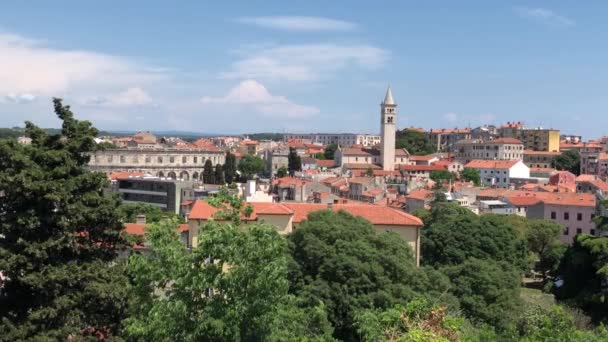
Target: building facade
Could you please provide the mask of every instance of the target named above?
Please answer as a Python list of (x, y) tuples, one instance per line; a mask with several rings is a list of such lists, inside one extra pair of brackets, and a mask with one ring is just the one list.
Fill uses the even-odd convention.
[(204, 165), (207, 160), (211, 160), (213, 165), (225, 163), (225, 153), (220, 150), (213, 150), (182, 148), (160, 148), (156, 149), (130, 148), (112, 149), (97, 151), (92, 154), (88, 166), (92, 171), (109, 172), (121, 171), (142, 172), (154, 176), (174, 179), (191, 180), (201, 180)]
[(465, 165), (465, 168), (472, 168), (479, 171), (482, 186), (493, 187), (507, 188), (513, 185), (513, 178), (524, 179), (530, 177), (530, 169), (520, 160), (474, 160)]
[(523, 158), (524, 162), (528, 167), (533, 168), (531, 167), (538, 168), (551, 168), (553, 161), (557, 156), (561, 155), (561, 152), (542, 151), (526, 150), (523, 153)]
[(480, 139), (462, 140), (455, 144), (455, 150), (456, 160), (457, 160), (463, 163), (467, 163), (472, 160), (522, 160), (524, 150), (522, 142), (514, 138), (497, 138), (499, 139), (485, 141)]
[(118, 179), (112, 188), (117, 192), (125, 203), (143, 203), (160, 208), (164, 210), (172, 212), (176, 214), (180, 214), (180, 208), (182, 196), (182, 189), (193, 188), (194, 182), (154, 177), (128, 177)]
[(319, 143), (324, 145), (335, 144), (344, 147), (349, 147), (355, 145), (361, 145), (367, 147), (371, 147), (380, 144), (381, 139), (380, 135), (346, 133), (313, 133), (309, 134), (284, 134), (283, 137), (284, 142), (295, 140), (309, 141), (311, 143)]
[(471, 139), (471, 129), (467, 128), (455, 128), (453, 129), (431, 129), (428, 134), (429, 139), (435, 147), (437, 151), (449, 152), (453, 152), (454, 146), (458, 141)]
[(397, 105), (394, 101), (390, 87), (389, 86), (383, 102), (381, 105), (381, 145), (380, 156), (383, 170), (388, 171), (393, 171), (395, 164), (395, 150), (396, 128), (396, 123)]

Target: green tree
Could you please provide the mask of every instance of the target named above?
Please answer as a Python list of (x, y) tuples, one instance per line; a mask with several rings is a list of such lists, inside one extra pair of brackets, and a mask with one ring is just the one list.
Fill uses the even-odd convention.
[(324, 159), (331, 160), (335, 159), (334, 158), (335, 151), (337, 150), (338, 146), (337, 144), (329, 144), (325, 146), (324, 153)]
[(555, 287), (556, 299), (565, 300), (582, 309), (590, 315), (596, 321), (608, 322), (608, 301), (604, 298), (608, 298), (608, 287), (605, 282), (608, 277), (608, 237), (598, 237), (583, 234), (577, 235), (574, 242), (566, 251), (557, 270), (557, 277), (562, 280), (562, 284)]
[(465, 168), (460, 172), (460, 176), (463, 181), (472, 182), (476, 186), (480, 186), (481, 183), (479, 171), (477, 169), (471, 168)]
[(202, 175), (203, 179), (203, 182), (207, 184), (215, 184), (215, 174), (213, 165), (211, 160), (207, 159), (203, 167), (203, 171)]
[(459, 341), (460, 333), (464, 320), (460, 318), (449, 315), (447, 306), (434, 305), (428, 300), (422, 298), (413, 300), (404, 307), (400, 305), (384, 310), (366, 310), (357, 316), (357, 327), (364, 341), (379, 341), (383, 342), (402, 341), (435, 342), (440, 341)]
[(295, 174), (295, 172), (301, 171), (302, 167), (301, 158), (297, 153), (296, 149), (292, 147), (290, 147), (288, 157), (288, 170), (291, 176)]
[(368, 167), (365, 174), (367, 175), (365, 176), (372, 177), (374, 174), (374, 170), (370, 167)]
[(225, 184), (225, 179), (224, 174), (223, 167), (220, 163), (216, 164), (214, 174), (214, 178), (215, 184)]
[(237, 167), (236, 156), (228, 151), (225, 158), (225, 163), (223, 167), (224, 169), (224, 174), (226, 183), (231, 184), (235, 181), (237, 174)]
[(109, 338), (116, 335), (125, 312), (126, 292), (126, 278), (120, 264), (115, 262), (117, 251), (125, 246), (120, 233), (123, 228), (118, 215), (119, 201), (117, 197), (104, 196), (103, 189), (109, 184), (105, 174), (90, 172), (87, 167), (89, 156), (96, 148), (94, 138), (98, 132), (89, 122), (76, 120), (69, 106), (63, 106), (61, 99), (53, 99), (54, 111), (63, 124), (59, 135), (50, 135), (30, 122), (26, 123), (26, 135), (32, 139), (32, 144), (24, 146), (13, 140), (0, 140), (0, 237), (0, 269), (5, 276), (0, 293), (0, 339), (7, 341), (83, 339), (85, 335), (101, 333)]
[(497, 262), (489, 259), (485, 260), (471, 258), (455, 266), (449, 266), (440, 270), (450, 278), (452, 285), (450, 292), (459, 299), (461, 309), (465, 316), (474, 322), (488, 324), (500, 331), (505, 329), (516, 319), (521, 304), (519, 298), (520, 277), (518, 271), (506, 262)]
[(147, 238), (152, 248), (152, 257), (133, 255), (129, 262), (129, 268), (133, 281), (131, 315), (125, 322), (126, 333), (136, 339), (150, 341), (251, 341), (282, 340), (297, 333), (300, 339), (323, 340), (324, 336), (329, 338), (331, 331), (320, 306), (312, 306), (310, 310), (300, 309), (292, 296), (288, 295), (286, 243), (273, 226), (261, 223), (247, 225), (247, 230), (240, 226), (239, 215), (244, 209), (240, 200), (222, 193), (211, 204), (221, 207), (224, 218), (232, 218), (232, 223), (222, 224), (212, 220), (201, 228), (198, 238), (198, 245), (190, 251), (184, 247), (174, 229), (175, 222), (166, 221), (152, 226), (147, 233)]
[(122, 203), (117, 209), (118, 216), (123, 223), (131, 223), (136, 221), (137, 215), (145, 215), (146, 219), (146, 223), (156, 223), (166, 219), (175, 219), (180, 223), (184, 223), (183, 218), (180, 216), (168, 211), (165, 211), (157, 207), (143, 203)]
[(430, 141), (424, 133), (407, 129), (396, 132), (396, 149), (405, 148), (410, 154), (415, 155), (427, 155), (436, 152), (433, 146)]
[(518, 234), (513, 226), (505, 216), (490, 214), (478, 216), (467, 209), (448, 203), (440, 203), (433, 206), (430, 216), (425, 221), (425, 226), (422, 232), (422, 251), (424, 263), (436, 267), (461, 264), (469, 258), (490, 259), (497, 261), (504, 261), (515, 266), (523, 272), (527, 267), (528, 263), (526, 244), (525, 240)]
[(546, 281), (547, 273), (550, 269), (554, 269), (556, 265), (554, 255), (557, 250), (553, 247), (560, 244), (559, 236), (563, 229), (562, 226), (550, 220), (530, 220), (528, 230), (526, 235), (528, 250), (536, 254), (538, 260), (540, 261), (539, 266), (544, 282)]
[(405, 241), (394, 233), (377, 234), (370, 223), (362, 218), (354, 217), (345, 212), (334, 212), (326, 210), (309, 214), (308, 218), (295, 232), (288, 236), (290, 244), (290, 253), (293, 259), (290, 272), (291, 291), (305, 302), (315, 305), (320, 302), (324, 303), (327, 309), (329, 319), (335, 330), (334, 337), (347, 341), (358, 341), (359, 337), (354, 323), (356, 314), (363, 309), (384, 309), (400, 303), (404, 304), (414, 296), (416, 283), (420, 281), (411, 250)]
[(562, 170), (571, 172), (575, 175), (580, 175), (580, 155), (578, 151), (574, 150), (567, 150), (560, 155), (555, 157), (552, 162), (552, 167), (558, 170)]
[(283, 166), (277, 170), (276, 176), (280, 178), (287, 176), (288, 172), (287, 168)]
[(452, 181), (456, 180), (455, 179), (455, 174), (447, 170), (432, 170), (430, 174), (430, 178), (434, 181), (440, 183)]
[(264, 171), (265, 167), (264, 162), (260, 157), (251, 155), (244, 155), (239, 164), (238, 168), (242, 175), (245, 180), (254, 178), (253, 176)]

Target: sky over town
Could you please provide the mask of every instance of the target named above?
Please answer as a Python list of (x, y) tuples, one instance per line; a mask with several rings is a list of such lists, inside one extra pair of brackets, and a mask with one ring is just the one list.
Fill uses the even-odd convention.
[(530, 126), (561, 129), (563, 133), (577, 133), (591, 139), (608, 133), (608, 2), (604, 1), (354, 1), (145, 1), (44, 1), (36, 2), (14, 1), (3, 4), (0, 13), (0, 127), (22, 126), (26, 119), (45, 127), (57, 127), (50, 100), (61, 96), (81, 118), (91, 120), (97, 128), (112, 130), (178, 130), (211, 133), (283, 132), (379, 132), (379, 106), (390, 83), (399, 111), (398, 127), (458, 127), (521, 121)]

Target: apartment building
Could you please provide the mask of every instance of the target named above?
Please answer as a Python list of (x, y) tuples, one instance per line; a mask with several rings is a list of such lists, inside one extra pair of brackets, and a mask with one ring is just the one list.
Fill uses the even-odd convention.
[(343, 147), (350, 147), (354, 145), (360, 145), (366, 147), (371, 147), (380, 144), (381, 140), (380, 135), (346, 133), (331, 134), (333, 133), (314, 133), (310, 134), (284, 134), (282, 139), (286, 142), (293, 140), (297, 140), (310, 141), (310, 143), (319, 143), (325, 145), (332, 144), (336, 144)]
[(455, 150), (456, 160), (464, 163), (468, 163), (472, 160), (522, 160), (524, 151), (523, 144), (520, 140), (513, 138), (499, 138), (497, 139), (484, 141), (480, 139), (461, 140), (455, 144)]
[(472, 168), (479, 171), (482, 186), (507, 188), (513, 185), (513, 178), (521, 179), (530, 178), (530, 169), (520, 160), (473, 160), (464, 166), (467, 168)]
[(561, 155), (561, 152), (547, 151), (524, 150), (523, 153), (523, 158), (524, 162), (528, 167), (533, 168), (551, 168), (553, 161), (557, 156)]
[(455, 128), (453, 129), (431, 129), (428, 134), (429, 140), (435, 147), (437, 151), (453, 152), (454, 146), (458, 141), (471, 139), (471, 129), (467, 128)]

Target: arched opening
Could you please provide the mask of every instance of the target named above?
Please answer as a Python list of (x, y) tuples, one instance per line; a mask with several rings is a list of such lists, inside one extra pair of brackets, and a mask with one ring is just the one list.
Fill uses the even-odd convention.
[(199, 178), (199, 174), (198, 172), (194, 172), (192, 176), (192, 180), (198, 180)]
[(169, 173), (168, 171), (167, 177), (172, 179), (176, 179), (177, 177), (175, 172), (171, 171)]
[(157, 175), (160, 179), (161, 178), (165, 177), (164, 174), (164, 172), (163, 171), (159, 171)]
[(190, 177), (187, 171), (182, 171), (180, 174), (180, 179), (188, 181)]

